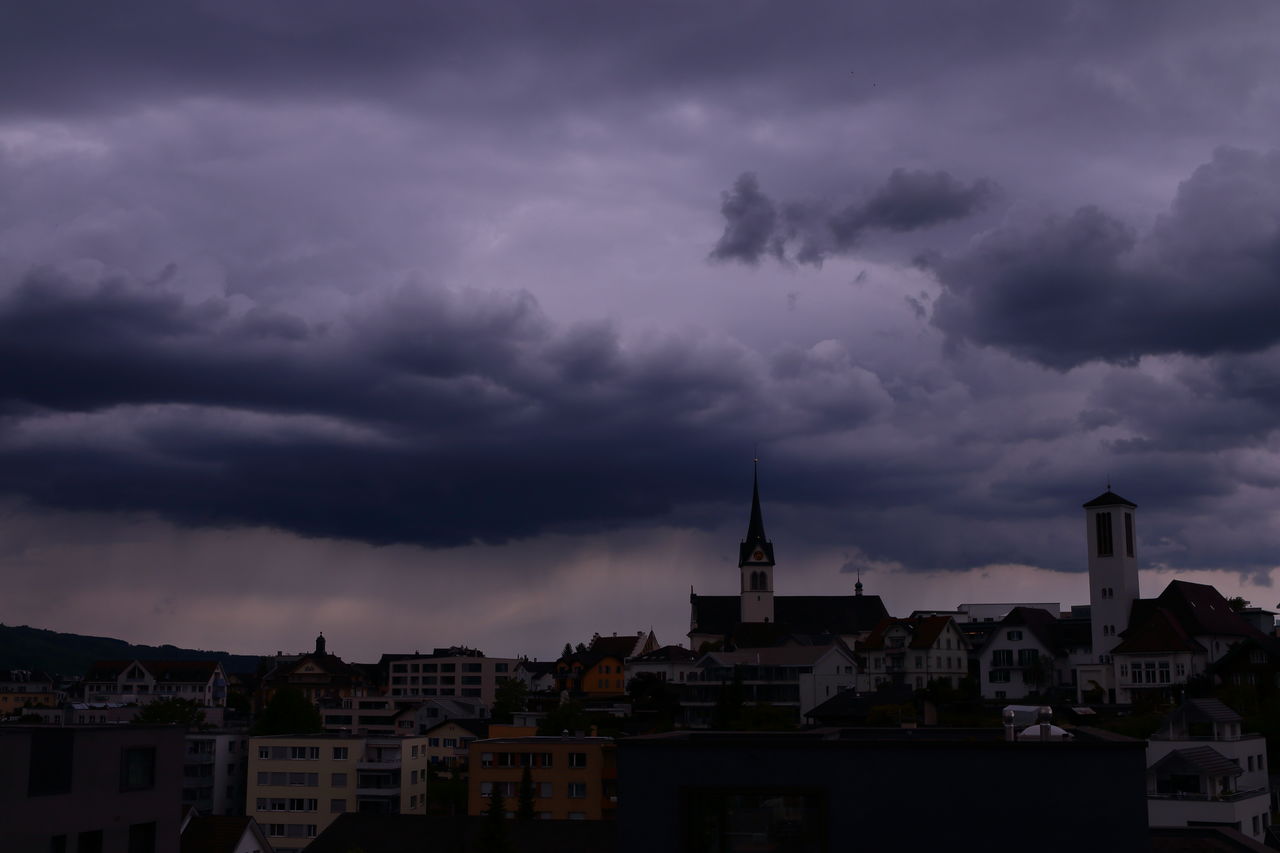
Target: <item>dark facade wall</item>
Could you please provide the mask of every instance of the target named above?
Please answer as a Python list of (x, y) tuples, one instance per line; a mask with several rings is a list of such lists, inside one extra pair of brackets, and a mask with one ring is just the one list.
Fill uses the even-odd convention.
[(822, 804), (812, 819), (823, 827), (816, 846), (796, 848), (829, 851), (861, 850), (998, 851), (1025, 849), (1045, 853), (1057, 851), (1140, 851), (1148, 849), (1144, 743), (980, 743), (779, 741), (710, 743), (625, 739), (619, 743), (619, 834), (622, 853), (650, 853), (655, 850), (694, 852), (688, 829), (693, 803), (709, 791), (806, 792)]
[(89, 845), (100, 831), (102, 853), (129, 853), (131, 838), (137, 844), (154, 834), (154, 853), (177, 853), (179, 844), (180, 801), (185, 741), (182, 727), (107, 726), (103, 727), (0, 728), (0, 823), (4, 837), (0, 847), (7, 853), (46, 853), (57, 848), (53, 838), (66, 835), (66, 853), (78, 853), (83, 832)]

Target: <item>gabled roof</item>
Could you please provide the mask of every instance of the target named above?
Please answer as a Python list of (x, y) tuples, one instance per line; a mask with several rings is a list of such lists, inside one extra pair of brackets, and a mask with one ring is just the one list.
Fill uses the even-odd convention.
[(259, 845), (265, 845), (266, 838), (251, 816), (193, 816), (186, 824), (181, 836), (181, 853), (234, 853), (246, 833), (256, 834)]
[(1141, 599), (1134, 601), (1130, 611), (1129, 628), (1120, 635), (1126, 638), (1138, 631), (1162, 608), (1189, 637), (1212, 635), (1256, 638), (1265, 636), (1233, 610), (1224, 597), (1211, 585), (1175, 580), (1155, 599)]
[[(881, 620), (889, 615), (879, 595), (850, 596), (774, 596), (775, 623), (786, 633), (815, 634), (854, 634), (871, 630)], [(741, 620), (741, 596), (712, 596), (690, 595), (694, 619), (692, 634), (730, 635)]]
[(954, 620), (949, 616), (928, 616), (916, 619), (904, 619), (886, 618), (880, 621), (860, 647), (869, 650), (882, 650), (885, 646), (885, 635), (896, 626), (904, 627), (909, 633), (909, 641), (905, 647), (913, 649), (928, 649), (932, 648), (947, 625)]
[(1244, 772), (1236, 760), (1229, 759), (1208, 745), (1190, 748), (1176, 749), (1167, 754), (1148, 768), (1148, 772), (1157, 773), (1187, 773), (1211, 776), (1239, 776)]
[(490, 721), (478, 719), (445, 719), (432, 725), (424, 730), (422, 734), (426, 735), (443, 727), (451, 725), (457, 726), (474, 735), (480, 740), (488, 737)]
[(1093, 499), (1083, 504), (1083, 508), (1089, 508), (1115, 505), (1136, 508), (1136, 504), (1121, 497), (1113, 492), (1108, 488), (1106, 491)]
[(84, 682), (105, 681), (116, 681), (126, 669), (135, 664), (148, 673), (158, 682), (206, 682), (219, 671), (218, 661), (112, 660), (94, 661), (84, 678)]
[(521, 660), (515, 665), (536, 676), (541, 675), (554, 674), (556, 669), (556, 661), (541, 661)]
[(1149, 613), (1146, 619), (1123, 632), (1121, 641), (1112, 651), (1116, 654), (1164, 653), (1184, 652), (1193, 653), (1202, 653), (1206, 651), (1202, 645), (1190, 636), (1176, 617), (1165, 608), (1157, 607)]
[(616, 657), (624, 659), (635, 654), (649, 644), (652, 633), (640, 632), (636, 634), (627, 634), (607, 636), (595, 635), (587, 651)]
[(1193, 698), (1185, 701), (1180, 709), (1187, 720), (1196, 722), (1237, 723), (1243, 720), (1242, 716), (1219, 700), (1210, 698)]
[(668, 645), (628, 659), (628, 663), (690, 663), (698, 660), (698, 655), (693, 651), (677, 645)]
[(1034, 636), (1037, 641), (1054, 656), (1064, 655), (1059, 633), (1055, 630), (1058, 620), (1054, 615), (1040, 608), (1015, 607), (998, 624), (998, 629), (990, 634), (983, 644), (984, 648), (1000, 637), (999, 629), (1014, 627), (1022, 627)]

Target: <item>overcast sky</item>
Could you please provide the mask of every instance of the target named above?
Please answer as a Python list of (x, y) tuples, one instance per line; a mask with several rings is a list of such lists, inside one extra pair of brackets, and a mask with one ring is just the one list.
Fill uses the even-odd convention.
[(981, 600), (1087, 602), (1082, 504), (1108, 485), (1137, 504), (1144, 595), (1180, 576), (1272, 607), (1280, 494), (1280, 7), (1265, 2), (645, 3), (45, 2), (0, 12), (0, 622), (247, 653), (307, 649), (318, 630), (347, 659), (452, 644), (545, 657), (592, 634), (655, 629), (661, 642), (685, 641), (689, 591), (733, 595), (756, 454), (780, 593), (849, 594), (857, 571), (894, 614)]

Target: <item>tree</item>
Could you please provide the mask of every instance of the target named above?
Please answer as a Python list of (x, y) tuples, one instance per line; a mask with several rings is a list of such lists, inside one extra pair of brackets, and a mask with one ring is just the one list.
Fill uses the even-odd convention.
[(547, 713), (539, 722), (537, 734), (541, 736), (559, 736), (566, 730), (572, 734), (576, 732), (590, 732), (592, 725), (592, 720), (580, 703), (572, 700), (563, 703), (553, 710)]
[(322, 718), (315, 706), (296, 688), (282, 687), (276, 691), (255, 723), (252, 730), (252, 735), (271, 735), (317, 733), (323, 730)]
[(153, 702), (143, 707), (135, 716), (132, 722), (138, 725), (169, 724), (185, 725), (189, 728), (199, 728), (204, 726), (205, 714), (200, 704), (192, 699), (170, 698)]
[(587, 652), (587, 648), (584, 643), (579, 642), (575, 647), (575, 653), (581, 654)]
[(499, 788), (499, 784), (495, 782), (492, 786), (483, 826), (480, 837), (480, 850), (484, 853), (508, 853), (511, 848), (507, 833), (505, 803)]
[(525, 821), (534, 820), (536, 816), (535, 801), (535, 791), (530, 768), (526, 765), (523, 770), (520, 784), (518, 805), (516, 816), (518, 820)]
[(1251, 606), (1251, 602), (1245, 599), (1241, 596), (1237, 595), (1227, 599), (1227, 602), (1231, 609), (1238, 612)]
[(572, 644), (568, 642), (566, 642), (561, 655), (562, 659), (568, 658), (572, 656), (574, 652)]
[(495, 696), (492, 708), (492, 721), (500, 723), (511, 723), (513, 713), (525, 710), (528, 689), (524, 682), (516, 678), (509, 678), (497, 685), (495, 692)]

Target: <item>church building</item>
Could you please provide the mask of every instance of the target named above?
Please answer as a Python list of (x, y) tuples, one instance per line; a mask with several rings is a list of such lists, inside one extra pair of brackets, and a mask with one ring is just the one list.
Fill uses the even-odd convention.
[(712, 596), (691, 594), (690, 648), (696, 652), (705, 646), (756, 648), (794, 643), (808, 643), (839, 638), (850, 648), (869, 633), (888, 613), (879, 596), (863, 594), (861, 581), (856, 584), (854, 596), (780, 596), (775, 594), (775, 557), (773, 544), (765, 535), (760, 499), (757, 464), (753, 477), (753, 493), (748, 527), (745, 538), (739, 543), (739, 595)]

